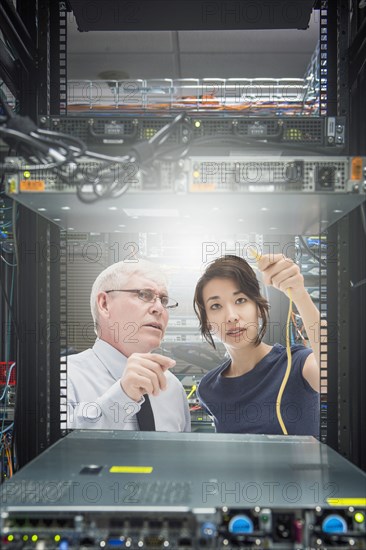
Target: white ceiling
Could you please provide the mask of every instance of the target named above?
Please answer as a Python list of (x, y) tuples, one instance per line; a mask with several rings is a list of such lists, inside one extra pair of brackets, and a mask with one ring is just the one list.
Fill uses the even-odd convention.
[(271, 78), (288, 77), (299, 78), (303, 77), (319, 37), (319, 11), (315, 10), (311, 16), (309, 28), (305, 30), (256, 30), (234, 31), (119, 31), (103, 32), (99, 31), (80, 33), (77, 29), (73, 14), (68, 15), (68, 79), (97, 79), (105, 71), (112, 71), (116, 76), (109, 75), (109, 79), (164, 78), (250, 78), (266, 77)]

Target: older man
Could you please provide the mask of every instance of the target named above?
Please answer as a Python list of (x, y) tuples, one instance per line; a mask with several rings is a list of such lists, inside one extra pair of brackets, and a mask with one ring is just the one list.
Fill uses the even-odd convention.
[(151, 351), (160, 346), (168, 322), (169, 310), (179, 305), (168, 296), (166, 277), (155, 265), (140, 259), (137, 263), (119, 262), (108, 267), (97, 277), (92, 288), (90, 301), (97, 339), (92, 348), (68, 357), (67, 408), (68, 428), (79, 428), (172, 431), (190, 431), (190, 414), (184, 389), (179, 381), (169, 370), (176, 362), (170, 358)]

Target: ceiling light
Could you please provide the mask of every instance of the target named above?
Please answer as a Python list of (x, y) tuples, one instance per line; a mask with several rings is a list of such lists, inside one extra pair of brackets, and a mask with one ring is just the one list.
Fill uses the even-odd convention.
[(132, 209), (124, 209), (125, 214), (130, 217), (134, 218), (135, 217), (179, 217), (179, 211), (176, 209), (136, 209), (130, 208)]

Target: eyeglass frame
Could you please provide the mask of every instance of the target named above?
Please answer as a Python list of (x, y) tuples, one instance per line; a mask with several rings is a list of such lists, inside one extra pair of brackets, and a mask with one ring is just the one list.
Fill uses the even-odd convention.
[[(114, 289), (110, 290), (105, 290), (104, 292), (108, 293), (115, 292), (129, 292), (137, 294), (137, 296), (140, 300), (145, 302), (146, 303), (155, 303), (158, 297), (161, 303), (161, 304), (164, 309), (173, 309), (177, 307), (179, 305), (177, 301), (170, 297), (166, 295), (161, 295), (156, 293), (151, 289)], [(151, 292), (154, 296), (154, 300), (151, 300), (147, 301), (140, 297), (139, 294), (142, 291)], [(170, 305), (164, 306), (161, 299), (165, 297), (169, 299), (167, 300), (172, 300), (176, 303), (172, 305)]]

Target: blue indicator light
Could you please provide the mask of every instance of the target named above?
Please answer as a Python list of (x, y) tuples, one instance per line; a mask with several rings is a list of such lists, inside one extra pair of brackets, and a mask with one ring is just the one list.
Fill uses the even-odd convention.
[(322, 531), (329, 534), (346, 533), (348, 529), (347, 524), (345, 520), (341, 515), (333, 514), (328, 516), (323, 520), (322, 525)]
[(107, 540), (107, 545), (111, 547), (118, 548), (123, 548), (125, 545), (125, 541), (123, 537), (119, 538), (111, 538)]
[(253, 533), (254, 529), (252, 520), (246, 515), (237, 515), (232, 518), (229, 523), (228, 528), (229, 532), (235, 534), (242, 534)]

